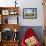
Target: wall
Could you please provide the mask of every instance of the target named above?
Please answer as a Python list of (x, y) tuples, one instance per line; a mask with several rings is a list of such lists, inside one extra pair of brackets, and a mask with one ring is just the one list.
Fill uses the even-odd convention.
[[(43, 11), (42, 0), (24, 0), (26, 1), (21, 2), (23, 1), (19, 2), (21, 3), (21, 7), (20, 16), (20, 21), (21, 19), (20, 24), (23, 26), (43, 26)], [(37, 19), (23, 19), (23, 8), (37, 8)]]
[[(20, 12), (19, 16), (20, 14), (19, 19), (19, 24), (22, 26), (43, 26), (44, 22), (43, 24), (43, 16), (44, 18), (43, 13), (43, 9), (42, 2), (44, 1), (40, 0), (20, 0), (22, 1), (18, 0), (17, 1), (18, 4), (16, 5), (20, 7), (20, 11), (19, 14)], [(23, 19), (23, 8), (37, 8), (37, 19)], [(5, 7), (9, 6), (7, 7), (11, 6), (15, 6), (15, 5), (14, 1), (16, 0), (8, 0), (10, 1), (6, 0), (0, 0), (0, 6), (4, 7), (5, 5)]]

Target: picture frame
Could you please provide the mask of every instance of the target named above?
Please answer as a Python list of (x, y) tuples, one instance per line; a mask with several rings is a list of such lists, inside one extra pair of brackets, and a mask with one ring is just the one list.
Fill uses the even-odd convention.
[(11, 15), (16, 15), (17, 13), (18, 12), (14, 10), (10, 10), (9, 13)]
[(9, 15), (9, 10), (2, 10), (2, 15)]
[(36, 19), (37, 17), (37, 8), (23, 8), (23, 18), (26, 19)]

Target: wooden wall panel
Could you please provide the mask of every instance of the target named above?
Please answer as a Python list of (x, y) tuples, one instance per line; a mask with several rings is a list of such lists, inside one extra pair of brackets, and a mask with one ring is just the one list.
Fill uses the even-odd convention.
[(44, 38), (45, 46), (46, 46), (46, 0), (43, 0), (43, 4), (44, 12)]
[(43, 4), (44, 12), (44, 26), (46, 26), (46, 0), (43, 0)]

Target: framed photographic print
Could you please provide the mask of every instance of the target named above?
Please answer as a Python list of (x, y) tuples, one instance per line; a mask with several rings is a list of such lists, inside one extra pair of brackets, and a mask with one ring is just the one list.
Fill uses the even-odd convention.
[(37, 8), (23, 8), (23, 18), (26, 19), (36, 19), (37, 17)]
[(9, 15), (9, 10), (2, 10), (2, 15)]
[(17, 13), (18, 12), (14, 10), (10, 10), (9, 13), (11, 15), (16, 15)]

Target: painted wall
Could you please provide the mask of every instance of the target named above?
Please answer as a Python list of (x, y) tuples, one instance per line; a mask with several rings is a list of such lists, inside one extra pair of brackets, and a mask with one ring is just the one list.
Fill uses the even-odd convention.
[[(21, 14), (20, 18), (21, 22), (20, 20), (21, 25), (26, 26), (24, 25), (29, 26), (42, 26), (43, 24), (43, 11), (42, 0), (30, 0), (26, 1), (27, 0), (23, 1), (24, 2), (20, 5), (22, 5), (22, 9), (20, 13)], [(23, 17), (23, 8), (37, 8), (37, 19), (22, 19)]]
[[(19, 14), (20, 12), (19, 16), (20, 14), (19, 19), (19, 24), (22, 26), (43, 26), (44, 22), (43, 24), (43, 16), (44, 18), (43, 13), (43, 9), (42, 2), (44, 1), (40, 0), (20, 0), (22, 1), (18, 0), (17, 1), (18, 4), (16, 5), (20, 7), (20, 11)], [(37, 8), (37, 19), (23, 19), (23, 8)], [(7, 7), (11, 6), (15, 6), (15, 5), (14, 1), (16, 0), (8, 0), (10, 1), (6, 0), (0, 0), (0, 6), (4, 7), (5, 5), (5, 7), (9, 6)]]

